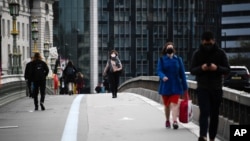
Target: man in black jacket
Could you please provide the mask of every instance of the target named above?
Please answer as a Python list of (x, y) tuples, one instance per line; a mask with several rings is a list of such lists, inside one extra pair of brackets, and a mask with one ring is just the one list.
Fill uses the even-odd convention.
[[(227, 57), (224, 51), (220, 48), (218, 46), (215, 42), (214, 36), (212, 32), (208, 31), (203, 33), (202, 38), (202, 42), (200, 46), (194, 53), (192, 59), (191, 68), (190, 70), (191, 74), (195, 75), (197, 83), (197, 88), (196, 92), (198, 97), (198, 103), (200, 110), (199, 124), (200, 128), (200, 136), (198, 141), (206, 141), (207, 132), (209, 128), (209, 135), (210, 141), (214, 141), (217, 133), (218, 124), (219, 110), (220, 104), (222, 100), (222, 90), (223, 78), (222, 80), (223, 75), (229, 73), (230, 68)], [(210, 116), (210, 124), (207, 123)]]
[(32, 64), (32, 81), (34, 84), (34, 90), (33, 95), (34, 93), (34, 98), (35, 110), (38, 110), (38, 92), (40, 87), (40, 96), (41, 94), (40, 102), (41, 110), (45, 110), (44, 104), (45, 96), (46, 82), (46, 78), (49, 72), (49, 69), (47, 65), (42, 59), (40, 55), (40, 53), (35, 53), (33, 60), (31, 66)]

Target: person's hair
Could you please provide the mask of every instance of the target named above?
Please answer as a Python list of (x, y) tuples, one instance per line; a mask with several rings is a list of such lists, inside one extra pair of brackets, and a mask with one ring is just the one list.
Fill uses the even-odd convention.
[(73, 62), (72, 61), (68, 61), (67, 66), (73, 66)]
[(214, 34), (210, 31), (205, 31), (202, 35), (202, 40), (203, 40), (210, 41), (208, 40), (214, 39)]
[(42, 60), (42, 58), (40, 54), (41, 53), (36, 52), (34, 55), (33, 60)]
[(173, 53), (177, 52), (176, 51), (174, 47), (174, 43), (172, 42), (168, 42), (166, 43), (165, 43), (162, 49), (161, 54), (162, 56), (167, 54), (166, 49), (168, 45), (172, 45), (173, 47), (174, 52)]
[(118, 56), (118, 52), (115, 50), (111, 50), (109, 54), (109, 59), (110, 57), (110, 55), (113, 53), (117, 54), (115, 55)]

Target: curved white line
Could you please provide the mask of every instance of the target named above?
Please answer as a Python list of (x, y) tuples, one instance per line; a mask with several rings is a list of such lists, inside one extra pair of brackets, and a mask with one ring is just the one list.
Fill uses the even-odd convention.
[(74, 100), (71, 106), (67, 119), (64, 129), (63, 135), (62, 136), (61, 141), (77, 141), (78, 122), (79, 113), (80, 105), (81, 101), (83, 97), (83, 95), (78, 95)]

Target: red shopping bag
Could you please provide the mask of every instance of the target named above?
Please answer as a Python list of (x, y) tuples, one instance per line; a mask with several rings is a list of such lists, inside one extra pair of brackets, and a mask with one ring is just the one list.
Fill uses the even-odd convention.
[(181, 99), (179, 109), (179, 121), (183, 123), (187, 123), (191, 121), (193, 116), (192, 105), (192, 100), (189, 99), (189, 96), (188, 92), (185, 92), (184, 97), (184, 99)]

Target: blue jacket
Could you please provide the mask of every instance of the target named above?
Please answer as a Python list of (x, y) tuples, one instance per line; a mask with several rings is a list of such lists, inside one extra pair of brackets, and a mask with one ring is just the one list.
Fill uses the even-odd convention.
[[(160, 83), (158, 91), (160, 95), (170, 95), (177, 94), (182, 95), (187, 88), (188, 88), (187, 85), (185, 71), (183, 63), (181, 58), (174, 55), (172, 59), (167, 56), (164, 56), (159, 59), (158, 62), (157, 72), (160, 79)], [(168, 77), (168, 80), (164, 82), (163, 79), (164, 76)]]

